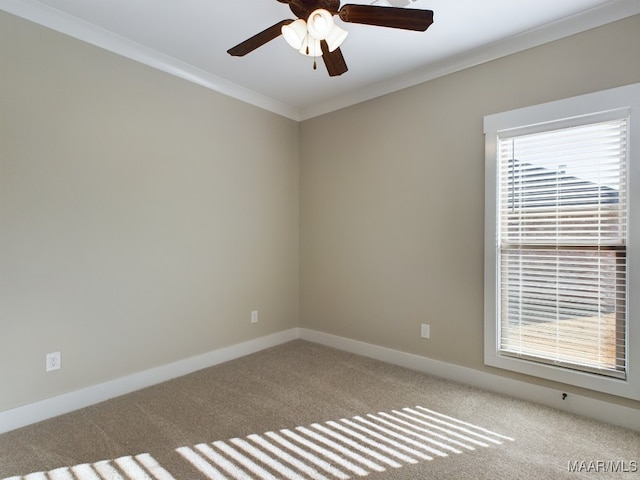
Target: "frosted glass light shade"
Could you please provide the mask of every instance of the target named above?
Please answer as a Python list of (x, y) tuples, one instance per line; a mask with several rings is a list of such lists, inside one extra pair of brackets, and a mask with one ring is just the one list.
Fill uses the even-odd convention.
[(285, 25), (281, 28), (281, 32), (287, 43), (295, 49), (298, 50), (301, 48), (304, 41), (307, 35), (307, 24), (303, 19), (299, 19), (287, 25)]
[(318, 40), (324, 40), (329, 36), (334, 26), (333, 15), (325, 9), (317, 9), (310, 14), (307, 21), (307, 25), (308, 33), (314, 38)]
[(329, 51), (332, 52), (338, 48), (342, 44), (346, 38), (348, 34), (348, 32), (341, 28), (336, 24), (334, 24), (332, 30), (326, 40)]
[(305, 38), (299, 51), (301, 53), (306, 56), (317, 57), (322, 56), (322, 52), (320, 42), (320, 40), (316, 39), (309, 34)]

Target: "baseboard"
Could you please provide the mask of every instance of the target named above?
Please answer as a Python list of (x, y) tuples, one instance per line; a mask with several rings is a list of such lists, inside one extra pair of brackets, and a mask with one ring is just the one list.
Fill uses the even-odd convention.
[(96, 404), (103, 401), (209, 367), (244, 356), (297, 339), (299, 335), (299, 329), (294, 328), (288, 330), (218, 349), (196, 356), (154, 368), (114, 380), (12, 409), (0, 412), (0, 433), (3, 433)]
[(76, 410), (202, 369), (238, 358), (297, 339), (301, 339), (335, 348), (465, 384), (504, 394), (615, 425), (640, 431), (640, 416), (638, 410), (574, 394), (562, 401), (561, 391), (524, 382), (375, 345), (304, 328), (295, 328), (222, 348), (200, 355), (58, 396), (9, 410), (0, 412), (0, 434)]
[(335, 348), (447, 379), (457, 382), (540, 404), (614, 425), (640, 431), (640, 411), (635, 409), (580, 395), (572, 394), (565, 399), (562, 398), (562, 391), (536, 385), (469, 368), (451, 364), (408, 353), (312, 330), (300, 328), (298, 338)]

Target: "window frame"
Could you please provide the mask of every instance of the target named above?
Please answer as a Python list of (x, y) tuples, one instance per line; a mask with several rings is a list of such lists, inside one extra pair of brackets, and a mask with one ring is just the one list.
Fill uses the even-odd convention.
[[(485, 152), (485, 236), (484, 257), (485, 261), (484, 282), (484, 361), (486, 365), (602, 392), (622, 397), (640, 400), (640, 298), (633, 299), (629, 292), (640, 289), (640, 83), (490, 115), (484, 116)], [(616, 110), (626, 110), (629, 116), (628, 135), (628, 210), (627, 214), (628, 230), (627, 259), (627, 323), (626, 328), (627, 372), (625, 380), (504, 355), (499, 352), (498, 298), (499, 294), (499, 244), (497, 224), (498, 172), (498, 137), (500, 132), (542, 128), (552, 130), (586, 117), (605, 116)]]

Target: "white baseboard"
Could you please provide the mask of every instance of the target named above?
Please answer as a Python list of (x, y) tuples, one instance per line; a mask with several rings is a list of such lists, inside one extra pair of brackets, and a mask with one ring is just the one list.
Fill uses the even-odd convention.
[(640, 410), (603, 401), (580, 395), (572, 394), (563, 400), (562, 391), (500, 376), (399, 351), (308, 329), (300, 328), (299, 333), (301, 339), (324, 345), (447, 379), (464, 384), (507, 395), (618, 426), (640, 431)]
[(96, 404), (103, 401), (209, 367), (251, 354), (299, 338), (298, 328), (292, 329), (222, 348), (169, 364), (157, 367), (103, 383), (12, 409), (0, 412), (0, 434), (19, 428)]
[(608, 423), (640, 431), (640, 417), (639, 410), (573, 394), (562, 400), (562, 391), (528, 383), (379, 346), (304, 328), (294, 328), (285, 331), (222, 348), (200, 355), (58, 396), (9, 410), (0, 412), (0, 434), (79, 409), (205, 368), (219, 364), (297, 339), (301, 339), (346, 351), (465, 384), (508, 395)]

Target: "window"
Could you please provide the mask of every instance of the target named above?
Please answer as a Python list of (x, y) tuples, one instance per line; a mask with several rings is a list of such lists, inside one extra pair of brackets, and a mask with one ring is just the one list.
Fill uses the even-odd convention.
[(630, 144), (639, 136), (631, 131), (634, 116), (640, 107), (640, 84), (485, 117), (487, 178), (485, 271), (485, 364), (639, 399), (638, 375), (629, 367), (637, 355), (638, 317), (628, 300), (631, 287), (638, 284), (632, 276), (637, 247), (629, 241), (638, 238), (632, 234), (633, 203), (630, 196), (636, 189), (638, 162), (632, 158)]

